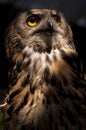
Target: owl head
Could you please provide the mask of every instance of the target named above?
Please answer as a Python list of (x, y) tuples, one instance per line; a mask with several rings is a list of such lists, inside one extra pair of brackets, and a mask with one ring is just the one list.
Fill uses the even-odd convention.
[(12, 57), (15, 53), (20, 52), (27, 46), (30, 48), (31, 48), (35, 51), (33, 52), (44, 53), (50, 53), (51, 51), (52, 50), (57, 49), (59, 50), (63, 48), (71, 49), (75, 49), (74, 46), (73, 41), (72, 34), (71, 30), (62, 13), (59, 13), (54, 10), (42, 9), (34, 9), (32, 10), (23, 12), (18, 15), (17, 16), (14, 20), (9, 26), (6, 32), (5, 44), (8, 56)]

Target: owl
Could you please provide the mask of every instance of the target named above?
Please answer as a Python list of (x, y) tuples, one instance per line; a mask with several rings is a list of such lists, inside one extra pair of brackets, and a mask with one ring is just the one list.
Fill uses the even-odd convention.
[(73, 35), (70, 26), (63, 15), (63, 14), (54, 10), (42, 9), (34, 9), (20, 13), (19, 13), (9, 26), (5, 34), (5, 38), (4, 43), (7, 57), (10, 63), (10, 68), (8, 73), (9, 79), (9, 92), (6, 94), (5, 103), (3, 110), (4, 130), (63, 130), (86, 130), (86, 83), (83, 70), (83, 66), (76, 50), (73, 40)]

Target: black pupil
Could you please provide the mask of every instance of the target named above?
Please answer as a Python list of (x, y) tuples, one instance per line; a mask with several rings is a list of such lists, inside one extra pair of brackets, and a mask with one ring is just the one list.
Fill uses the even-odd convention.
[(29, 17), (28, 17), (27, 21), (30, 21), (31, 23), (38, 22), (40, 19), (41, 18), (37, 15), (33, 15)]
[(61, 20), (60, 16), (54, 16), (54, 17), (57, 22), (61, 22)]
[(35, 17), (31, 17), (29, 21), (32, 23), (36, 22), (37, 21)]

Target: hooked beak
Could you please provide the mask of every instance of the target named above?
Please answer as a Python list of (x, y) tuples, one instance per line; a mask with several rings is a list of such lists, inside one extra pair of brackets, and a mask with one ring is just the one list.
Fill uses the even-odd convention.
[(45, 34), (51, 36), (52, 35), (54, 31), (52, 22), (48, 22), (47, 25), (43, 30)]

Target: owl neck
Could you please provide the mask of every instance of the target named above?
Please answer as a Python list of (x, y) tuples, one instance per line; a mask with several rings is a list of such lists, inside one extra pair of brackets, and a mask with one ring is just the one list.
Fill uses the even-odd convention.
[[(17, 57), (17, 53), (13, 58), (14, 62), (16, 59), (16, 63), (13, 68), (11, 72), (11, 76), (9, 77), (14, 78), (10, 81), (12, 81), (14, 85), (16, 82), (20, 82), (21, 79), (22, 81), (20, 86), (24, 87), (29, 84), (31, 86), (30, 89), (31, 92), (34, 92), (37, 87), (40, 86), (40, 89), (45, 83), (46, 87), (48, 85), (52, 87), (58, 88), (58, 86), (62, 86), (64, 90), (64, 88), (70, 86), (70, 84), (73, 84), (73, 82), (76, 76), (73, 70), (74, 69), (76, 69), (77, 64), (74, 59), (77, 59), (77, 55), (75, 51), (76, 50), (68, 49), (65, 51), (66, 50), (61, 50), (59, 51), (58, 49), (50, 51), (52, 52), (50, 53), (42, 53), (34, 52), (31, 48), (27, 47), (23, 50), (23, 52), (21, 56), (19, 53)], [(13, 75), (12, 77), (12, 73), (13, 71)]]

